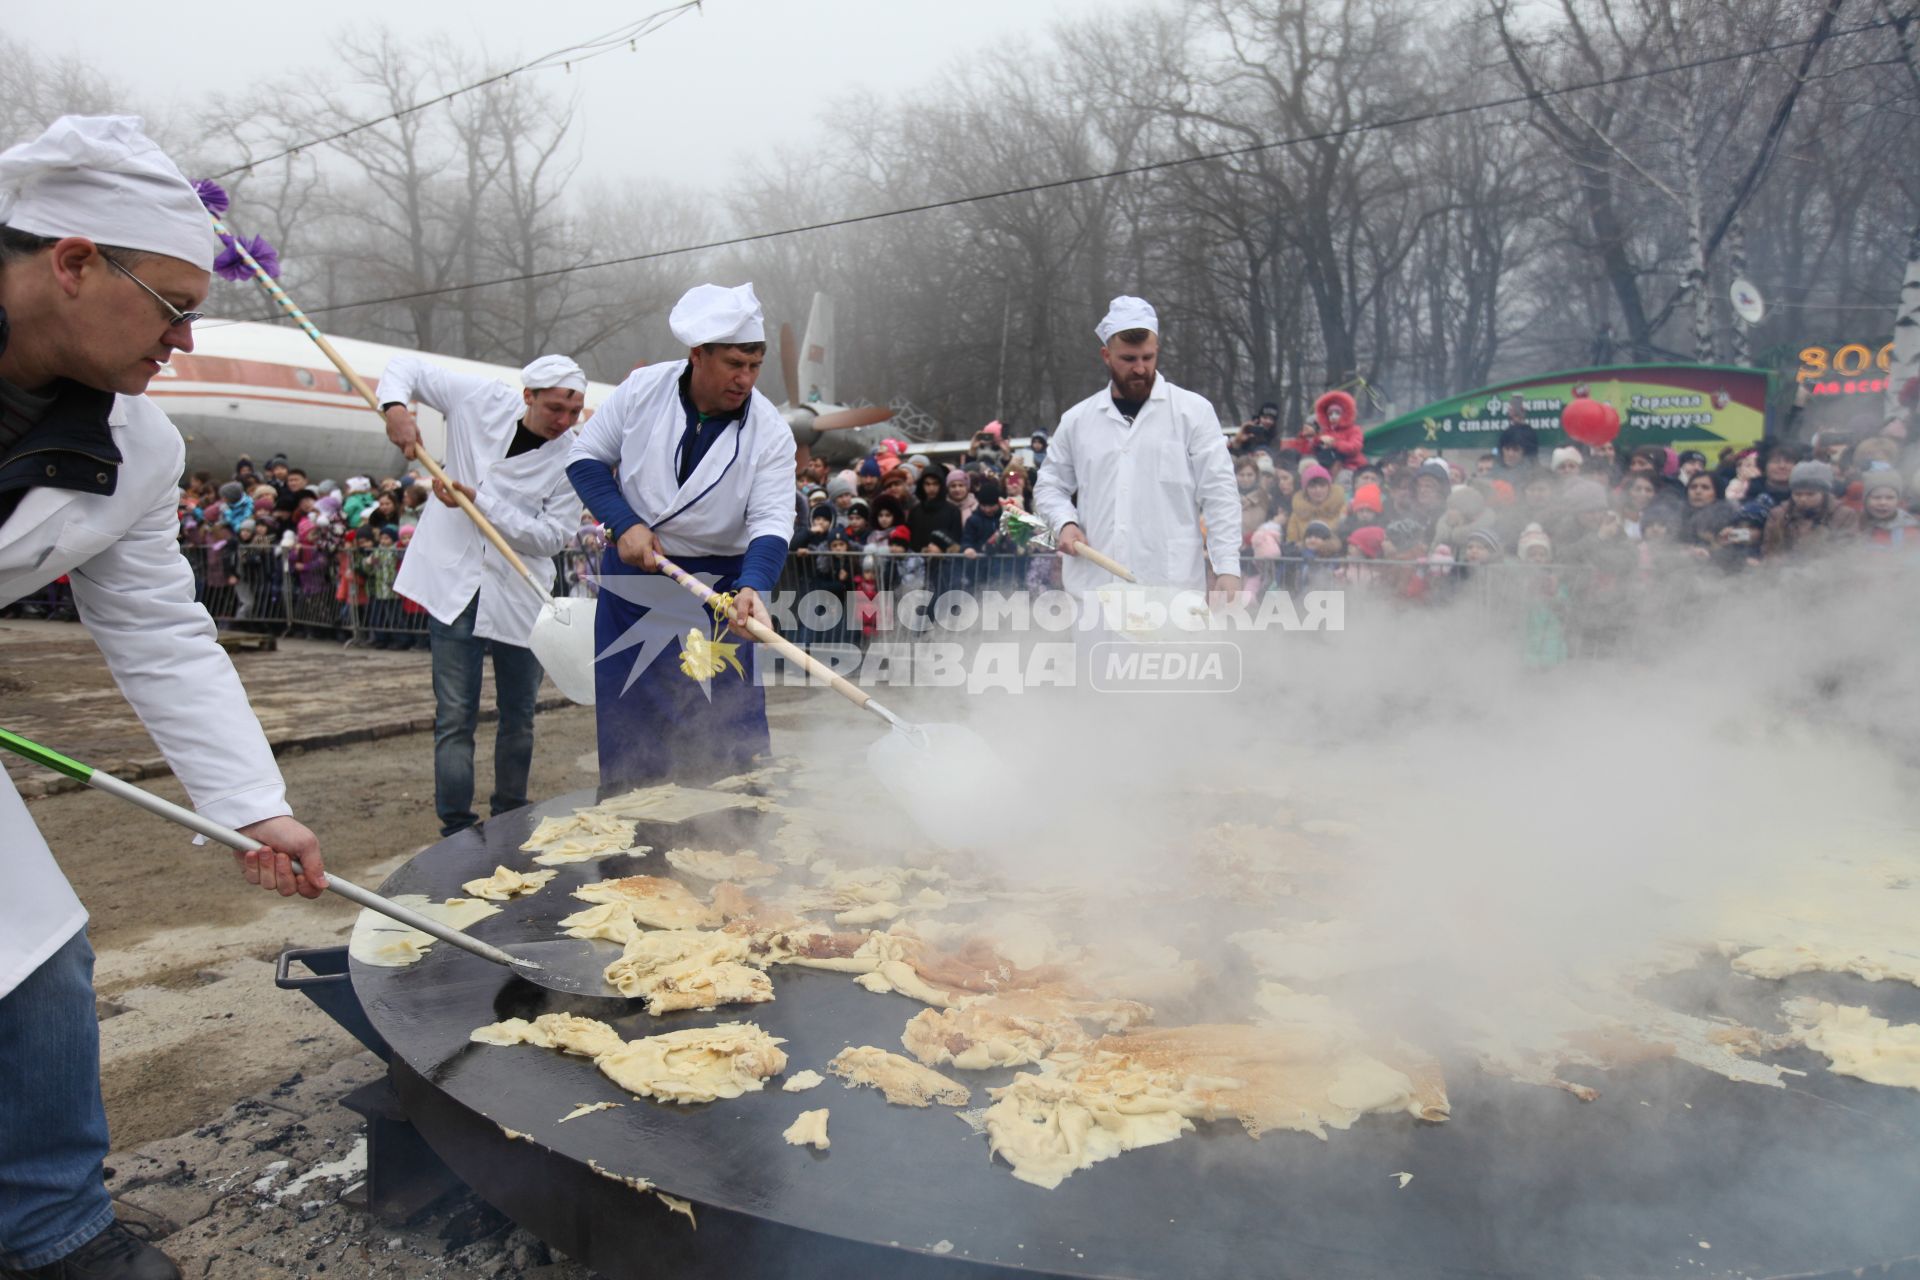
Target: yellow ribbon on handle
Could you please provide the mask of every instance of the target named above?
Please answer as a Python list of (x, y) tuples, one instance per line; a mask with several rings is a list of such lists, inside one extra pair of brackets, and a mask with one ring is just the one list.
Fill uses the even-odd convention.
[(725, 672), (729, 667), (744, 679), (746, 674), (737, 656), (738, 644), (726, 642), (720, 639), (734, 600), (733, 593), (712, 593), (704, 601), (714, 616), (712, 636), (703, 636), (698, 628), (690, 628), (682, 644), (680, 668), (685, 676), (703, 683)]

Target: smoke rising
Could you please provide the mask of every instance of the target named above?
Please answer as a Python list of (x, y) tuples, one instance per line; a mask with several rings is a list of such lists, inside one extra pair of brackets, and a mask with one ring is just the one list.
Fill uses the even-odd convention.
[[(1311, 935), (1318, 970), (1336, 977), (1341, 1001), (1406, 1031), (1498, 1023), (1575, 983), (1618, 987), (1711, 950), (1736, 905), (1792, 893), (1828, 855), (1900, 850), (1920, 827), (1910, 780), (1920, 753), (1920, 683), (1909, 651), (1920, 615), (1914, 570), (1880, 556), (1806, 569), (1676, 582), (1621, 598), (1619, 618), (1598, 620), (1607, 650), (1540, 671), (1526, 665), (1519, 612), (1464, 596), (1443, 610), (1404, 610), (1353, 599), (1344, 632), (1242, 635), (1245, 677), (1237, 692), (1170, 697), (1053, 689), (968, 699), (947, 690), (881, 691), (913, 717), (962, 721), (992, 741), (1007, 764), (990, 784), (972, 773), (940, 803), (951, 842), (1014, 883), (1065, 882), (1079, 891), (1071, 905), (1050, 907), (1063, 934), (1094, 936), (1140, 925), (1143, 892), (1163, 907), (1135, 938), (1195, 947), (1240, 930), (1338, 922)], [(1195, 902), (1195, 852), (1221, 823), (1255, 827), (1255, 838), (1310, 851), (1288, 899), (1265, 908), (1248, 899), (1208, 907)], [(1218, 951), (1206, 957), (1211, 983), (1250, 984)], [(1223, 992), (1203, 989), (1194, 1003), (1218, 1009)]]

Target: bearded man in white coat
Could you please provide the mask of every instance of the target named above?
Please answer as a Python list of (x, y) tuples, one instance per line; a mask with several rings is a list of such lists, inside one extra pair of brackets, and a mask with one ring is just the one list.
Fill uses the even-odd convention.
[[(543, 603), (436, 480), (440, 504), (424, 511), (395, 581), (395, 591), (427, 609), (436, 707), (434, 741), (435, 803), (443, 837), (473, 825), (474, 751), (483, 663), (491, 652), (497, 710), (491, 814), (525, 806), (532, 757), (536, 700), (543, 670), (528, 642)], [(447, 435), (445, 472), (537, 576), (553, 582), (553, 559), (578, 529), (580, 506), (564, 471), (588, 381), (579, 366), (567, 356), (546, 355), (525, 366), (518, 389), (489, 378), (454, 372), (409, 355), (389, 361), (377, 391), (391, 441), (412, 459), (421, 443), (412, 403), (423, 403), (444, 415)]]
[(1230, 599), (1240, 591), (1240, 505), (1232, 465), (1217, 415), (1205, 398), (1177, 386), (1158, 374), (1159, 323), (1154, 309), (1141, 298), (1117, 296), (1096, 330), (1110, 382), (1101, 391), (1068, 409), (1059, 422), (1033, 491), (1034, 512), (1050, 526), (1063, 553), (1062, 582), (1067, 590), (1084, 595), (1120, 580), (1071, 552), (1085, 542), (1131, 570), (1142, 585), (1203, 593), (1211, 566), (1215, 598)]
[[(325, 885), (316, 837), (290, 816), (282, 776), (178, 548), (177, 483), (185, 460), (183, 439), (144, 390), (176, 350), (187, 351), (219, 246), (192, 186), (131, 117), (69, 117), (0, 156), (0, 605), (69, 575), (78, 611), (122, 693), (139, 715), (200, 813), (258, 839), (262, 847), (239, 857), (248, 881), (315, 898)], [(109, 1139), (99, 1083), (99, 1045), (85, 912), (5, 773), (0, 771), (0, 861), (7, 878), (0, 900), (0, 1275), (87, 1280), (175, 1280), (180, 1273), (163, 1254), (116, 1223), (102, 1177)], [(128, 851), (112, 856), (177, 857), (159, 843)]]

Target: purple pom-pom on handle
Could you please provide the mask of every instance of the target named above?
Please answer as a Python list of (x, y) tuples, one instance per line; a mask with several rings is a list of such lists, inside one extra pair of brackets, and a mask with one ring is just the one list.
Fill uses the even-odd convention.
[(213, 271), (222, 278), (231, 281), (242, 281), (253, 276), (253, 270), (241, 253), (242, 248), (267, 276), (277, 279), (281, 270), (277, 250), (264, 237), (256, 236), (249, 240), (237, 240), (230, 236), (221, 236), (227, 246), (214, 262)]
[(218, 184), (210, 180), (201, 180), (194, 183), (194, 189), (203, 204), (211, 214), (217, 217), (225, 213), (230, 206), (230, 198), (227, 192)]

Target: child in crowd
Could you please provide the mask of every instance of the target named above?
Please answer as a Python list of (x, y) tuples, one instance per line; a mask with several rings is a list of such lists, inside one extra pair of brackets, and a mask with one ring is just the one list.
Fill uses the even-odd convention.
[(1313, 520), (1307, 524), (1299, 546), (1302, 563), (1300, 571), (1293, 585), (1294, 590), (1320, 590), (1332, 588), (1336, 584), (1342, 545), (1332, 525), (1322, 520)]
[(850, 545), (857, 547), (864, 546), (872, 529), (869, 519), (870, 509), (865, 500), (857, 500), (849, 507), (844, 531), (846, 538)]
[(1568, 657), (1565, 623), (1570, 594), (1552, 569), (1553, 549), (1549, 535), (1538, 523), (1528, 525), (1519, 537), (1518, 550), (1521, 563), (1533, 567), (1536, 576), (1529, 583), (1530, 600), (1525, 620), (1523, 657), (1529, 667), (1542, 670), (1561, 665)]
[(1347, 495), (1333, 484), (1330, 472), (1317, 462), (1305, 462), (1300, 467), (1301, 491), (1293, 496), (1291, 514), (1287, 523), (1287, 542), (1297, 545), (1304, 536), (1306, 526), (1315, 519), (1336, 528), (1346, 515)]
[(884, 494), (873, 503), (874, 525), (865, 539), (867, 545), (886, 550), (890, 547), (892, 531), (897, 527), (903, 527), (904, 511), (899, 501), (890, 495)]
[[(427, 626), (427, 613), (424, 607), (406, 596), (400, 596), (402, 635), (392, 646), (397, 649), (431, 647)], [(405, 554), (415, 530), (415, 524), (403, 523), (399, 527), (397, 542), (400, 563), (404, 562)]]
[(1461, 558), (1468, 567), (1498, 566), (1504, 560), (1504, 548), (1497, 532), (1489, 528), (1478, 528), (1469, 532), (1462, 543)]
[(1897, 472), (1888, 467), (1877, 466), (1862, 475), (1863, 514), (1860, 527), (1863, 541), (1870, 547), (1893, 547), (1909, 551), (1920, 550), (1920, 521), (1900, 507), (1904, 487)]
[(1429, 594), (1429, 581), (1422, 568), (1427, 561), (1429, 546), (1426, 528), (1418, 519), (1404, 518), (1393, 521), (1385, 528), (1381, 557), (1395, 567), (1384, 580), (1391, 586), (1396, 597), (1410, 603), (1425, 603)]
[(878, 601), (879, 587), (879, 562), (874, 554), (862, 556), (858, 573), (853, 577), (854, 595), (852, 603), (862, 645), (871, 643), (877, 633), (879, 617)]
[(1344, 540), (1348, 558), (1336, 575), (1337, 580), (1348, 585), (1361, 586), (1370, 584), (1377, 580), (1378, 572), (1371, 564), (1384, 558), (1385, 530), (1377, 525), (1370, 525), (1357, 529)]
[(391, 525), (363, 526), (358, 556), (366, 584), (368, 629), (371, 634), (371, 647), (378, 649), (393, 647), (398, 640), (399, 612), (394, 584), (399, 562), (397, 528)]

